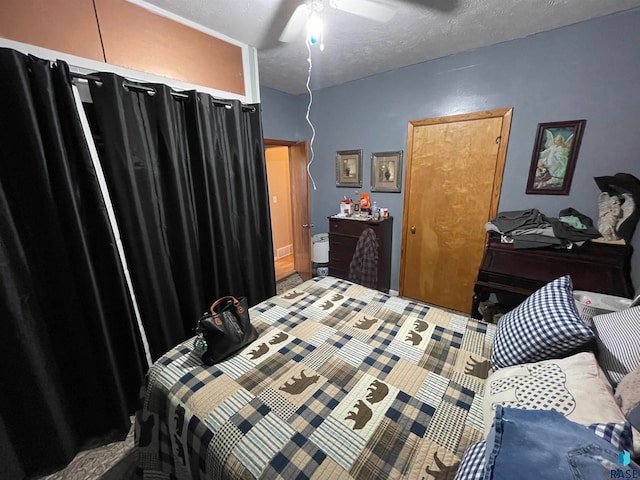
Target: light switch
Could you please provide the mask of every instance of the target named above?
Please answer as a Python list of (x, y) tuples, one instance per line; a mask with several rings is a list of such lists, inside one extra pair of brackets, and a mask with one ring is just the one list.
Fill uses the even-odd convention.
[(278, 203), (278, 199), (277, 196), (273, 196), (272, 200), (274, 204), (277, 204)]

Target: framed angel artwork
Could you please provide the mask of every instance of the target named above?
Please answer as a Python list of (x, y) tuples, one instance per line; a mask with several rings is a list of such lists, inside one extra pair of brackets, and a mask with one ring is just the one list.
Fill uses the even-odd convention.
[(526, 194), (569, 195), (573, 175), (586, 120), (574, 120), (561, 122), (541, 123), (538, 126), (526, 189)]

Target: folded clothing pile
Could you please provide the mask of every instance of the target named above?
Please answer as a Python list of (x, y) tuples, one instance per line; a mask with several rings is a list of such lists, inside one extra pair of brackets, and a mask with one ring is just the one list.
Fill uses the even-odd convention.
[(563, 248), (570, 248), (575, 244), (580, 245), (584, 242), (601, 236), (600, 232), (594, 227), (593, 220), (589, 217), (572, 208), (562, 209), (557, 217), (548, 217), (535, 208), (525, 210), (499, 212), (497, 216), (485, 225), (486, 230), (501, 233), (504, 242), (513, 243), (514, 248), (538, 248), (552, 246)]

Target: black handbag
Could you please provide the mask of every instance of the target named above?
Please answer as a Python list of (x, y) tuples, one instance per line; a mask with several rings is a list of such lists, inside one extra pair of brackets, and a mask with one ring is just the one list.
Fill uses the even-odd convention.
[(208, 365), (213, 365), (227, 358), (258, 338), (258, 333), (250, 321), (247, 301), (246, 297), (225, 296), (217, 300), (211, 305), (209, 312), (205, 312), (198, 321), (196, 327), (197, 338), (193, 341), (195, 350), (201, 352), (203, 362)]

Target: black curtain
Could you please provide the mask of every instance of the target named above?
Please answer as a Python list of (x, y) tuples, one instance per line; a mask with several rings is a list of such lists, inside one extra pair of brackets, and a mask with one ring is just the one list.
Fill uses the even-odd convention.
[(244, 106), (238, 101), (220, 102), (203, 93), (191, 93), (189, 102), (185, 103), (187, 118), (187, 134), (191, 155), (203, 261), (207, 274), (203, 276), (204, 286), (211, 299), (230, 294), (247, 296), (249, 305), (253, 305), (275, 294), (275, 279), (268, 190), (261, 119), (258, 106)]
[(0, 350), (3, 361), (0, 367), (1, 389), (0, 402), (3, 432), (0, 438), (12, 444), (2, 446), (2, 452), (10, 451), (14, 464), (2, 467), (27, 476), (57, 469), (69, 462), (80, 449), (99, 437), (103, 440), (123, 437), (130, 428), (129, 414), (133, 412), (146, 367), (133, 312), (114, 239), (75, 105), (67, 65), (60, 61), (57, 65), (7, 49), (0, 49), (0, 293), (2, 297)]
[(99, 73), (100, 82), (90, 82), (95, 122), (93, 127), (131, 272), (134, 288), (154, 359), (176, 344), (192, 335), (195, 323), (203, 311), (218, 297), (224, 295), (247, 296), (250, 304), (255, 304), (276, 293), (266, 174), (260, 116), (257, 106), (244, 107), (237, 101), (220, 102), (205, 94), (193, 92), (175, 96), (167, 86), (154, 84), (134, 85), (114, 74)]

